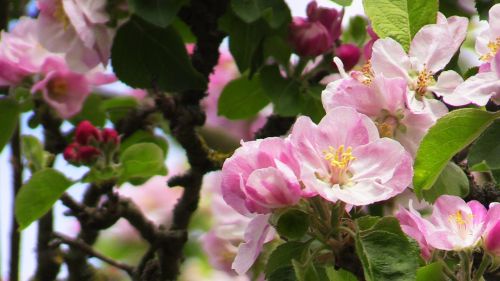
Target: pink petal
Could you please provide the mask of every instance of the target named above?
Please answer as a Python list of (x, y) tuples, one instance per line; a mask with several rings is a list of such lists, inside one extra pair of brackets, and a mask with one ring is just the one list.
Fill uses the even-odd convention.
[(397, 77), (403, 78), (409, 80), (408, 72), (411, 68), (410, 60), (408, 56), (401, 45), (394, 40), (390, 38), (386, 38), (382, 39), (378, 39), (374, 44), (372, 49), (371, 66), (376, 75), (378, 73), (383, 73), (383, 75), (390, 78)]
[(453, 56), (456, 51), (453, 47), (453, 39), (449, 33), (446, 25), (432, 24), (425, 26), (417, 32), (411, 43), (409, 55), (419, 66), (415, 69), (419, 71), (423, 69), (424, 67), (434, 73), (444, 68)]
[(484, 106), (489, 100), (493, 94), (500, 93), (500, 80), (497, 75), (493, 72), (482, 72), (484, 73), (479, 73), (469, 78), (463, 83), (456, 88), (453, 95), (459, 95), (464, 97), (471, 101), (471, 102), (480, 106)]
[(463, 78), (459, 74), (451, 70), (442, 72), (439, 76), (437, 82), (434, 86), (428, 87), (429, 90), (434, 92), (437, 96), (443, 97), (444, 102), (450, 105), (457, 106), (465, 105), (471, 102), (467, 99), (454, 93), (455, 88), (463, 82)]

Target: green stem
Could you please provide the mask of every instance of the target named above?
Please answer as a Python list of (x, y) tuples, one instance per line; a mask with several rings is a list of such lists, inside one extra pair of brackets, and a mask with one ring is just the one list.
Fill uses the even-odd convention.
[(454, 273), (442, 259), (439, 260), (440, 263), (443, 267), (443, 271), (447, 277), (451, 279), (453, 281), (459, 281), (458, 277), (457, 279)]
[(470, 255), (468, 252), (464, 251), (460, 251), (459, 253), (461, 264), (461, 280), (465, 281), (469, 281), (471, 276), (471, 266)]
[(483, 254), (483, 257), (481, 262), (477, 270), (475, 271), (473, 281), (479, 281), (488, 267), (490, 265), (491, 261), (490, 257), (486, 254)]
[(351, 229), (347, 227), (343, 226), (339, 226), (339, 229), (344, 231), (348, 233), (351, 237), (352, 235), (352, 238), (355, 238), (356, 237), (356, 233)]

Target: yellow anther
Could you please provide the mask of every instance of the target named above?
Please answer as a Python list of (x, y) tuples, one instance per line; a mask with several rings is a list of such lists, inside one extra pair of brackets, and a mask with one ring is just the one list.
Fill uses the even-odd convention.
[(336, 149), (334, 147), (330, 146), (328, 151), (324, 150), (324, 158), (329, 161), (331, 166), (335, 168), (346, 169), (349, 164), (351, 161), (355, 160), (355, 158), (352, 154), (352, 147), (348, 146), (346, 150), (343, 144)]
[(490, 50), (490, 52), (486, 54), (481, 56), (480, 59), (481, 60), (486, 62), (491, 60), (496, 54), (497, 52), (500, 48), (500, 37), (498, 37), (494, 40), (496, 41), (490, 41), (487, 45), (487, 46)]
[(366, 85), (370, 85), (371, 84), (374, 77), (373, 70), (372, 72), (371, 63), (369, 59), (362, 67), (361, 70), (362, 74), (363, 72), (364, 80), (361, 82)]
[(473, 215), (469, 213), (465, 219), (461, 211), (459, 209), (457, 212), (451, 215), (450, 216), (450, 221), (455, 222), (458, 226), (462, 226), (464, 225), (473, 218)]
[(422, 71), (418, 72), (418, 73), (415, 92), (416, 92), (418, 96), (422, 97), (426, 94), (427, 90), (427, 87), (433, 83), (434, 81), (433, 73), (431, 71), (427, 70), (425, 66), (424, 67)]

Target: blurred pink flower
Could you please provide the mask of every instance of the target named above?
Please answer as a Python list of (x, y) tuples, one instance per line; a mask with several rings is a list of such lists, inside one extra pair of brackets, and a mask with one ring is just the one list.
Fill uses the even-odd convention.
[(306, 188), (315, 192), (327, 200), (333, 202), (340, 200), (350, 205), (361, 206), (388, 199), (404, 191), (411, 182), (412, 176), (412, 158), (398, 142), (387, 138), (379, 138), (377, 128), (370, 118), (348, 107), (336, 107), (328, 112), (318, 125), (314, 124), (309, 117), (300, 116), (292, 128), (291, 139), (293, 150), (298, 160), (300, 168), (300, 179)]
[(363, 53), (366, 60), (370, 60), (372, 55), (372, 48), (375, 41), (379, 39), (378, 35), (374, 32), (371, 26), (367, 26), (367, 28), (366, 30), (369, 36), (370, 36), (370, 40), (364, 45), (363, 49)]
[(361, 52), (359, 48), (354, 44), (353, 44), (347, 43), (349, 44), (343, 44), (338, 47), (335, 51), (335, 55), (341, 59), (344, 65), (346, 71), (348, 71), (352, 69), (358, 62), (361, 56)]
[(484, 246), (485, 250), (497, 257), (500, 257), (500, 203), (494, 202), (489, 205), (488, 213), (485, 220), (486, 225), (483, 237), (484, 237)]
[(110, 50), (114, 33), (106, 24), (109, 18), (105, 10), (106, 0), (89, 1), (85, 0), (38, 0), (38, 5), (40, 12), (37, 22), (39, 30), (41, 44), (50, 51), (60, 53), (65, 53), (67, 62), (71, 69), (76, 71), (83, 72), (93, 68), (101, 63), (106, 65), (110, 57)]
[(81, 109), (85, 100), (90, 93), (92, 87), (114, 82), (116, 81), (115, 75), (104, 74), (99, 68), (85, 74), (76, 73), (70, 70), (62, 59), (50, 57), (44, 62), (40, 70), (43, 77), (40, 81), (36, 82), (31, 89), (32, 93), (41, 92), (45, 101), (53, 108), (57, 111), (60, 116), (65, 119), (69, 118), (77, 114)]

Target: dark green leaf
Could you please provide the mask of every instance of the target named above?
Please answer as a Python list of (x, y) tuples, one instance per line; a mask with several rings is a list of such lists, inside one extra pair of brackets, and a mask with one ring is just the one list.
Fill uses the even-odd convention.
[(129, 6), (132, 11), (143, 19), (153, 24), (157, 25), (161, 27), (167, 27), (175, 18), (182, 5), (186, 3), (186, 0), (127, 0)]
[(442, 265), (437, 262), (427, 265), (422, 267), (418, 269), (416, 281), (443, 281), (447, 280), (447, 279), (443, 273), (443, 269)]
[(290, 241), (279, 246), (272, 252), (270, 256), (266, 265), (265, 272), (267, 277), (272, 276), (274, 272), (275, 272), (283, 268), (290, 267), (292, 266), (292, 259), (296, 259), (301, 257), (304, 252), (308, 249), (310, 243), (306, 243), (295, 241)]
[(264, 44), (263, 48), (264, 48), (264, 58), (270, 57), (274, 58), (278, 62), (283, 65), (287, 66), (289, 64), (290, 58), (292, 52), (291, 45), (287, 42), (285, 38), (277, 35), (269, 36), (265, 38)]
[(417, 246), (408, 239), (402, 231), (397, 220), (392, 217), (386, 217), (377, 219), (373, 217), (356, 220), (357, 229), (356, 238), (356, 252), (362, 263), (365, 277), (367, 281), (414, 281), (416, 277), (416, 273), (418, 266), (418, 260), (420, 252)]
[(282, 267), (272, 272), (267, 279), (267, 281), (297, 281), (297, 280), (293, 266), (285, 266), (287, 267)]
[(489, 169), (493, 170), (500, 169), (500, 120), (495, 120), (474, 143), (471, 147), (469, 151), (467, 162), (469, 166), (473, 170), (478, 171), (481, 164), (485, 165)]
[(15, 213), (16, 219), (19, 224), (21, 230), (22, 230), (41, 217), (49, 210), (58, 199), (73, 183), (61, 173), (55, 169), (47, 168), (39, 171), (32, 175), (32, 176), (28, 182), (22, 186), (16, 198), (15, 207)]
[(427, 190), (422, 190), (422, 194), (424, 199), (432, 204), (440, 196), (445, 194), (449, 195), (453, 195), (461, 197), (465, 197), (469, 192), (469, 182), (467, 177), (463, 170), (459, 166), (452, 162), (449, 162), (443, 170), (431, 188)]
[(481, 20), (487, 20), (489, 16), (489, 11), (492, 6), (496, 4), (500, 3), (500, 0), (476, 0), (476, 8), (479, 14)]
[(19, 115), (19, 106), (17, 102), (9, 98), (0, 98), (0, 125), (2, 128), (0, 131), (0, 153), (3, 148), (8, 142), (16, 127), (18, 121)]
[(302, 108), (300, 88), (300, 84), (298, 81), (291, 79), (287, 79), (281, 76), (279, 69), (276, 65), (264, 67), (261, 71), (262, 88), (264, 89), (265, 93), (272, 101), (274, 105), (274, 112), (283, 116), (295, 116), (301, 113)]
[(426, 190), (431, 188), (446, 165), (454, 155), (463, 149), (481, 134), (493, 121), (497, 116), (495, 114), (477, 109), (466, 108), (453, 111), (439, 119), (436, 123), (429, 131), (422, 141), (418, 149), (414, 165), (414, 175), (413, 180), (414, 188), (416, 195), (422, 197), (422, 190)]
[(289, 21), (291, 17), (289, 8), (283, 0), (232, 0), (231, 3), (232, 8), (235, 14), (245, 22), (250, 23), (254, 22), (260, 18), (264, 17), (272, 28), (276, 28)]
[(306, 234), (309, 227), (309, 218), (308, 214), (296, 209), (290, 209), (279, 216), (277, 223), (276, 229), (278, 233), (282, 236), (292, 240), (296, 240), (302, 238)]
[(425, 25), (435, 23), (436, 21), (438, 9), (438, 0), (363, 0), (365, 12), (371, 20), (372, 26), (377, 35), (381, 38), (391, 37), (398, 42), (408, 51), (413, 36)]
[(100, 127), (104, 126), (106, 119), (106, 114), (101, 107), (102, 99), (99, 95), (93, 94), (88, 97), (85, 102), (80, 112), (69, 121), (73, 124), (76, 125), (85, 120), (90, 121), (94, 125)]
[(246, 75), (232, 81), (225, 86), (218, 101), (218, 114), (226, 117), (229, 119), (245, 119), (253, 116), (256, 114), (269, 103), (269, 100), (262, 89), (259, 76), (254, 76), (250, 81)]
[(112, 52), (112, 63), (113, 69), (120, 80), (132, 87), (139, 88), (151, 88), (156, 87), (161, 90), (173, 92), (178, 92), (195, 89), (205, 89), (205, 79), (192, 66), (188, 57), (184, 43), (173, 27), (162, 28), (148, 23), (136, 17), (133, 17), (119, 28), (113, 43)]
[(134, 184), (138, 182), (143, 182), (153, 176), (158, 175), (166, 175), (166, 170), (164, 160), (164, 152), (158, 145), (151, 143), (140, 143), (129, 146), (121, 155), (120, 158), (122, 165), (122, 170), (120, 182), (122, 183), (128, 181)]

